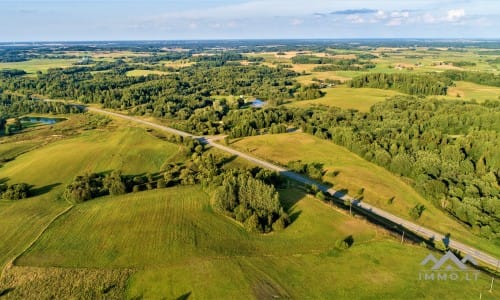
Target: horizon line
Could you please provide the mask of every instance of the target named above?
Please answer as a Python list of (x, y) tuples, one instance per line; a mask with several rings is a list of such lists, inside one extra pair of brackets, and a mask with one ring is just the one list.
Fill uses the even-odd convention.
[(67, 40), (32, 40), (0, 41), (0, 44), (36, 43), (71, 43), (108, 42), (164, 42), (195, 41), (302, 41), (306, 40), (313, 41), (332, 41), (365, 40), (422, 40), (445, 41), (500, 41), (500, 37), (491, 38), (483, 37), (461, 37), (457, 38), (445, 37), (356, 37), (348, 38), (344, 37), (340, 38), (314, 38), (301, 37), (297, 38), (204, 38), (166, 39), (103, 39)]

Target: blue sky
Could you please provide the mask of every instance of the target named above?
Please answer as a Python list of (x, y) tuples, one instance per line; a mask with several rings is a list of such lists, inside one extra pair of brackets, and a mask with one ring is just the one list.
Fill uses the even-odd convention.
[(363, 0), (338, 1), (334, 0), (309, 0), (305, 1), (291, 0), (202, 0), (198, 1), (146, 0), (137, 1), (127, 0), (0, 0), (0, 41), (118, 40), (224, 39), (321, 38), (394, 38), (409, 37), (432, 38), (500, 38), (500, 0), (389, 0), (385, 1)]

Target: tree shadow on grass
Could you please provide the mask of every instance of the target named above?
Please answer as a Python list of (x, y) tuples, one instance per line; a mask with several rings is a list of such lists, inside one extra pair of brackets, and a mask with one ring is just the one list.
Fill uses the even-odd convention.
[(6, 289), (0, 290), (0, 297), (6, 296), (9, 293), (15, 290), (15, 288), (13, 287), (11, 287)]
[(176, 300), (185, 300), (189, 299), (192, 293), (190, 290), (189, 292), (182, 295), (176, 298)]
[(289, 216), (290, 223), (294, 223), (302, 213), (302, 211), (300, 210), (296, 210), (298, 211), (293, 211)]
[(32, 196), (38, 196), (49, 192), (54, 188), (62, 184), (60, 183), (53, 183), (55, 184), (51, 184), (43, 186), (36, 188), (31, 189), (31, 192)]
[(332, 196), (336, 198), (340, 198), (339, 199), (346, 195), (348, 195), (348, 189), (342, 188), (344, 189), (337, 190)]
[(220, 164), (220, 166), (223, 166), (229, 163), (234, 161), (234, 160), (238, 158), (238, 156), (236, 155), (232, 155), (228, 157), (224, 157), (221, 161)]

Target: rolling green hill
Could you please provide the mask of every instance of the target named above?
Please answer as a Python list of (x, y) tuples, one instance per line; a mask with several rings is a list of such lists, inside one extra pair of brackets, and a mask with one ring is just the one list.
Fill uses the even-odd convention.
[[(104, 269), (111, 282), (120, 282), (118, 270), (133, 270), (125, 292), (128, 298), (142, 298), (146, 299), (173, 298), (188, 295), (193, 298), (216, 298), (227, 299), (284, 297), (307, 298), (432, 298), (452, 295), (473, 297), (483, 291), (487, 299), (488, 278), (484, 275), (477, 281), (466, 285), (456, 282), (418, 281), (419, 263), (430, 251), (415, 245), (402, 245), (383, 230), (338, 211), (297, 190), (280, 191), (294, 221), (285, 231), (266, 235), (248, 233), (238, 224), (213, 212), (209, 205), (209, 198), (198, 185), (137, 193), (118, 197), (106, 197), (79, 205), (52, 224), (37, 242), (15, 262), (15, 266), (7, 272), (14, 275), (33, 269), (43, 276), (24, 285), (19, 291), (33, 291), (30, 286), (56, 285), (59, 283), (49, 280), (62, 270)], [(336, 242), (351, 235), (354, 242), (348, 250), (337, 249)], [(71, 282), (81, 273), (74, 271), (67, 279)], [(361, 289), (362, 283), (369, 283)]]

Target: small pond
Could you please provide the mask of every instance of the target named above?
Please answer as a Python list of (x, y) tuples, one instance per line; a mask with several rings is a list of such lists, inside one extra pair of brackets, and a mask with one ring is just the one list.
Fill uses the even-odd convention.
[(29, 116), (21, 118), (20, 117), (20, 121), (23, 123), (27, 123), (42, 124), (46, 125), (47, 124), (54, 124), (66, 120), (65, 118), (61, 118), (41, 117), (34, 117)]
[(250, 106), (255, 108), (259, 108), (263, 107), (266, 103), (266, 102), (260, 99), (256, 99), (251, 102)]

